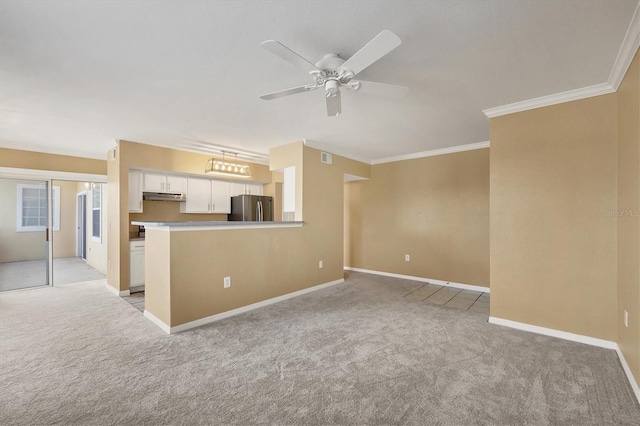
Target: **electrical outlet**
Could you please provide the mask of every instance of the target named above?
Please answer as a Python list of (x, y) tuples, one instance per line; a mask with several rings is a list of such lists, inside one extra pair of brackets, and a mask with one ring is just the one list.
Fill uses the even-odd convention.
[(228, 277), (224, 277), (224, 288), (228, 288), (231, 287), (231, 278), (229, 275)]
[(405, 256), (405, 261), (408, 261), (406, 262), (410, 261), (410, 256), (411, 255), (407, 254)]
[(319, 267), (320, 269), (323, 268), (323, 262), (321, 259), (319, 262)]
[(628, 327), (628, 312), (626, 309), (624, 312), (624, 323), (625, 327), (629, 328)]

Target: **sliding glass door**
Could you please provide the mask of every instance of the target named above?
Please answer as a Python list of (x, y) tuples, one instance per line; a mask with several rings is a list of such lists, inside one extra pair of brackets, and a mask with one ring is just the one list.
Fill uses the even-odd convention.
[[(48, 272), (49, 252), (49, 186), (47, 181), (4, 178), (0, 179), (0, 291), (14, 290), (32, 287), (49, 285), (50, 281)], [(53, 190), (53, 221), (54, 227), (56, 222), (55, 210), (56, 200)]]

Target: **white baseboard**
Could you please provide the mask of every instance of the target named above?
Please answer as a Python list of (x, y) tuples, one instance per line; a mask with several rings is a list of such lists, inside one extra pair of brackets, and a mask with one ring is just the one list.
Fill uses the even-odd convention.
[(494, 324), (521, 330), (558, 338), (590, 345), (614, 350), (618, 347), (615, 342), (567, 332), (528, 324), (490, 316), (488, 322)]
[(171, 329), (168, 325), (151, 313), (145, 309), (143, 315), (153, 323), (156, 325), (166, 333), (171, 335)]
[(397, 278), (423, 282), (467, 290), (479, 291), (480, 292), (490, 293), (490, 288), (481, 286), (445, 281), (421, 277), (398, 274), (352, 267), (345, 266), (344, 270), (366, 273)]
[(111, 286), (107, 283), (106, 286), (106, 288), (116, 295), (119, 296), (129, 296), (130, 294), (129, 290), (124, 290), (120, 291)]
[(625, 372), (636, 397), (640, 404), (640, 388), (633, 375), (619, 346), (620, 345), (616, 345), (616, 351)]
[(338, 284), (343, 283), (344, 279), (340, 279), (318, 285), (255, 303), (200, 319), (172, 327), (163, 322), (148, 311), (144, 310), (144, 316), (160, 327), (164, 331), (169, 334), (173, 334), (214, 322), (233, 316), (263, 307), (302, 295), (308, 293), (319, 290)]
[(490, 316), (488, 322), (493, 324), (500, 325), (533, 333), (540, 334), (603, 348), (615, 350), (619, 358), (628, 380), (639, 403), (640, 403), (640, 389), (620, 349), (619, 345), (615, 342), (591, 337), (547, 328)]

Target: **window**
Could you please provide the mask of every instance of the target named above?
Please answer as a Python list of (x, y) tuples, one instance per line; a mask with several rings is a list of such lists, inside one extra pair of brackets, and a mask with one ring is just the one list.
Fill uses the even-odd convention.
[[(45, 231), (47, 226), (47, 194), (46, 185), (42, 184), (17, 184), (17, 232), (32, 232)], [(54, 231), (60, 231), (60, 186), (53, 186), (53, 225)]]
[(92, 205), (91, 207), (92, 211), (92, 240), (99, 242), (101, 241), (101, 184), (92, 183)]

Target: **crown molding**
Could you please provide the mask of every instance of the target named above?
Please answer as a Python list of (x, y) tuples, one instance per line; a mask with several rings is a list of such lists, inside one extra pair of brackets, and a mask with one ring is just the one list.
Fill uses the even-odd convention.
[(461, 145), (439, 149), (432, 150), (396, 156), (377, 159), (370, 162), (370, 164), (374, 165), (392, 162), (408, 160), (453, 153), (466, 151), (486, 148), (490, 148), (490, 141), (485, 141), (476, 143)]
[(483, 112), (488, 118), (492, 118), (509, 114), (562, 103), (613, 93), (617, 90), (633, 59), (640, 45), (640, 1), (636, 8), (611, 71), (607, 82), (573, 90), (513, 103), (483, 110)]
[(640, 45), (640, 1), (637, 6), (620, 49), (608, 80), (608, 81), (616, 91), (617, 90), (622, 81)]
[(483, 112), (488, 118), (492, 118), (509, 114), (538, 108), (592, 97), (616, 92), (614, 87), (608, 83), (602, 83), (596, 85), (545, 96), (523, 101), (483, 110)]

